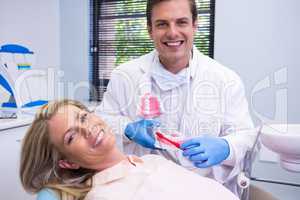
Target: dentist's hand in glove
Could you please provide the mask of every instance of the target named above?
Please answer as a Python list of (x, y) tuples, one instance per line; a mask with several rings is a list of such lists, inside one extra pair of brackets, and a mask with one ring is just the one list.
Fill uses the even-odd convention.
[(125, 129), (125, 135), (131, 140), (147, 148), (156, 149), (155, 144), (154, 130), (159, 124), (160, 123), (154, 120), (147, 120), (144, 119), (134, 122), (128, 124)]
[(209, 136), (202, 136), (200, 137), (194, 138), (187, 140), (181, 144), (180, 148), (183, 150), (183, 156), (185, 156), (192, 162), (193, 162), (196, 167), (201, 168), (205, 168), (210, 167), (216, 165), (220, 163), (228, 157), (230, 152), (229, 146), (226, 140), (222, 138), (215, 137)]

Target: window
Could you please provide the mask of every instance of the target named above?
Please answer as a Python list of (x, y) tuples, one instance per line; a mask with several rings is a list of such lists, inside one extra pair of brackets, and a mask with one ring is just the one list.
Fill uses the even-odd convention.
[[(101, 100), (109, 80), (111, 72), (113, 68), (124, 62), (149, 52), (153, 49), (153, 45), (149, 38), (146, 26), (146, 0), (91, 0), (90, 7), (91, 28), (90, 35), (91, 40), (90, 44), (91, 54), (91, 69), (90, 78), (92, 87), (90, 94), (90, 100)], [(194, 43), (200, 51), (213, 58), (214, 30), (214, 16), (215, 0), (197, 0), (198, 12), (198, 22), (199, 24), (197, 33), (195, 37)]]

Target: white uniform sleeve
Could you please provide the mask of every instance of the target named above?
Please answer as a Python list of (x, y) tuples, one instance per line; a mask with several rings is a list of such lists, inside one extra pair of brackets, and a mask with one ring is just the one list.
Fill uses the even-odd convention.
[(225, 101), (225, 107), (224, 124), (222, 128), (223, 138), (226, 139), (229, 144), (230, 148), (230, 154), (228, 158), (219, 166), (216, 168), (222, 168), (222, 170), (214, 170), (214, 175), (217, 180), (221, 182), (226, 182), (233, 178), (241, 172), (243, 165), (244, 158), (247, 151), (251, 149), (255, 140), (255, 131), (252, 120), (249, 113), (247, 99), (246, 99), (244, 87), (242, 82), (238, 76), (236, 76), (237, 78), (229, 84), (226, 92)]

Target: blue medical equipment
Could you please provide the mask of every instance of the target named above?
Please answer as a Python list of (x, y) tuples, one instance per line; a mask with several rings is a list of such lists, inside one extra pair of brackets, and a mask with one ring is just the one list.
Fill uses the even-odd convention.
[(35, 53), (31, 51), (27, 48), (23, 46), (15, 44), (8, 44), (1, 46), (0, 50), (0, 54), (2, 51), (3, 53), (18, 54), (23, 55), (23, 62), (21, 63), (15, 62), (17, 66), (18, 70), (25, 70), (30, 69), (32, 68), (30, 63), (27, 61), (26, 56), (28, 54), (33, 54)]
[(13, 87), (13, 81), (11, 80), (9, 75), (6, 69), (3, 65), (0, 65), (0, 93), (1, 97), (0, 106), (0, 118), (15, 118), (16, 116), (16, 110), (17, 106), (15, 98), (15, 93)]
[[(19, 76), (24, 72), (32, 69), (31, 63), (27, 61), (28, 55), (34, 54), (34, 52), (23, 46), (16, 44), (8, 44), (0, 46), (0, 108), (0, 118), (15, 118), (18, 111), (18, 109), (25, 108), (30, 108), (43, 105), (49, 101), (43, 99), (31, 98), (30, 91), (22, 91), (22, 93), (29, 94), (30, 98), (28, 99), (20, 97), (21, 94), (16, 93), (17, 89), (16, 88), (16, 82)], [(24, 84), (28, 86), (27, 82), (25, 79)], [(20, 57), (22, 59), (16, 59)]]

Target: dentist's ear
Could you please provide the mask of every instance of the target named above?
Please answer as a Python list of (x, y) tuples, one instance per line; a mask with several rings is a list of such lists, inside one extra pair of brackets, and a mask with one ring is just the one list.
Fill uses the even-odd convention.
[(147, 24), (147, 29), (149, 36), (151, 39), (152, 40), (153, 40), (152, 33), (152, 27), (148, 25)]
[(194, 36), (197, 32), (198, 26), (198, 20), (195, 20), (193, 23), (193, 28)]
[(59, 160), (58, 164), (60, 168), (65, 169), (79, 169), (80, 167), (78, 164), (70, 162), (71, 161), (63, 160)]

